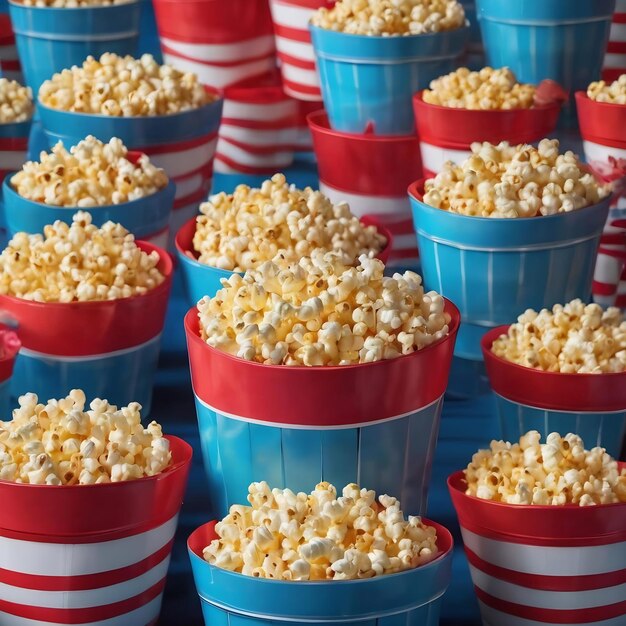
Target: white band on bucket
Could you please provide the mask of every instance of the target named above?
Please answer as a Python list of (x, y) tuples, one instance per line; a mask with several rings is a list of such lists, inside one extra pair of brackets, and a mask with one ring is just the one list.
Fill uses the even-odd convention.
[(297, 6), (277, 0), (271, 0), (270, 3), (273, 21), (278, 25), (300, 30), (307, 31), (309, 21), (315, 10), (311, 8)]
[[(368, 214), (377, 215), (386, 215), (404, 213), (408, 219), (411, 215), (410, 203), (406, 193), (399, 197), (379, 196), (374, 196), (343, 191), (335, 188), (319, 180), (319, 189), (322, 193), (330, 198), (332, 202), (336, 203), (345, 201), (349, 204), (351, 210), (356, 216), (361, 217)], [(394, 236), (394, 249), (397, 247)]]
[(220, 137), (217, 150), (217, 156), (223, 156), (245, 167), (251, 167), (266, 168), (270, 169), (284, 167), (290, 165), (293, 159), (293, 151), (285, 151), (273, 152), (265, 154), (258, 154), (247, 151), (229, 142), (227, 139)]
[(437, 173), (441, 172), (445, 163), (449, 161), (459, 164), (466, 160), (471, 154), (471, 150), (461, 150), (446, 148), (430, 144), (420, 140), (420, 148), (423, 166), (425, 170)]
[(219, 130), (220, 138), (228, 139), (255, 147), (287, 146), (291, 147), (294, 145), (296, 137), (296, 128), (292, 127), (280, 129), (274, 129), (266, 130), (249, 128), (228, 123), (222, 123)]
[(626, 68), (626, 54), (614, 53), (606, 53), (604, 59), (604, 69), (621, 69)]
[(277, 50), (281, 53), (288, 55), (295, 58), (310, 62), (315, 62), (315, 56), (312, 44), (310, 43), (297, 40), (293, 40), (282, 36), (276, 36), (276, 42)]
[[(217, 138), (215, 137), (206, 143), (183, 151), (173, 151), (169, 153), (164, 153), (150, 154), (150, 147), (146, 148), (146, 152), (150, 157), (151, 162), (157, 167), (164, 169), (170, 177), (175, 179), (181, 177), (202, 167), (208, 166), (214, 156), (217, 143)], [(177, 197), (185, 197), (178, 195), (178, 188), (176, 189)]]
[(626, 158), (626, 149), (622, 149), (600, 144), (586, 140), (583, 140), (583, 146), (586, 160), (589, 162), (596, 161), (602, 161), (600, 162), (608, 161), (608, 158), (612, 156), (616, 158)]
[(23, 150), (11, 151), (0, 150), (0, 170), (6, 170), (13, 171), (21, 168), (26, 158), (26, 149)]
[(274, 39), (272, 35), (264, 35), (264, 36), (228, 44), (201, 44), (184, 42), (164, 37), (161, 38), (161, 44), (173, 52), (199, 61), (212, 62), (237, 62), (244, 61), (258, 57), (273, 54), (274, 50)]

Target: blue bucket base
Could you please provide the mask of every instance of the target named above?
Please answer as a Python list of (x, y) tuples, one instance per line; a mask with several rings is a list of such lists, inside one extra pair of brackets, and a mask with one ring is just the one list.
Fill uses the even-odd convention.
[(11, 380), (7, 378), (7, 380), (0, 382), (0, 421), (7, 421), (11, 419)]

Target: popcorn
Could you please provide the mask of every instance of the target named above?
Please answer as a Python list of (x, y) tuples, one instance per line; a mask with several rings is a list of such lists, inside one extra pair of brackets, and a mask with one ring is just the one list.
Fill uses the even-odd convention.
[(212, 300), (205, 296), (198, 304), (201, 336), (210, 346), (248, 360), (272, 365), (307, 366), (345, 365), (391, 359), (419, 350), (445, 337), (449, 331), (450, 315), (444, 312), (445, 300), (435, 292), (424, 293), (421, 277), (410, 271), (390, 277), (383, 277), (384, 264), (363, 254), (357, 267), (346, 267), (339, 254), (313, 250), (312, 254), (285, 269), (273, 262), (267, 262), (242, 276), (237, 273), (222, 281), (223, 287)]
[(228, 515), (214, 527), (219, 537), (203, 550), (204, 559), (218, 567), (253, 577), (293, 581), (361, 579), (404, 571), (429, 562), (438, 555), (436, 529), (422, 523), (421, 518), (410, 516), (406, 520), (397, 499), (386, 495), (380, 496), (377, 503), (375, 492), (362, 489), (356, 484), (348, 484), (338, 498), (336, 487), (326, 482), (318, 484), (310, 495), (285, 489), (271, 489), (265, 481), (250, 484), (248, 500), (252, 506), (232, 505)]
[(163, 282), (165, 278), (157, 268), (160, 258), (157, 252), (146, 253), (137, 246), (133, 236), (122, 225), (108, 221), (100, 228), (93, 225), (90, 213), (79, 211), (74, 214), (71, 226), (58, 220), (52, 225), (45, 226), (43, 234), (30, 235), (23, 232), (16, 233), (0, 256), (0, 294), (41, 302), (60, 302), (113, 300), (144, 294)]
[(506, 333), (493, 342), (492, 352), (499, 357), (523, 366), (550, 372), (573, 373), (613, 373), (626, 371), (626, 321), (620, 308), (610, 307), (604, 311), (598, 304), (585, 304), (578, 298), (564, 305), (554, 305), (551, 311), (543, 309), (538, 313), (530, 308), (518, 317), (518, 323), (511, 325)]
[(105, 144), (91, 135), (67, 151), (62, 142), (57, 143), (50, 153), (40, 152), (40, 162), (28, 161), (11, 179), (11, 183), (19, 195), (35, 202), (56, 206), (85, 208), (121, 204), (154, 194), (169, 184), (165, 171), (154, 166), (147, 155), (142, 154), (136, 164), (128, 160), (128, 151), (120, 139), (113, 138)]
[(122, 4), (130, 2), (133, 0), (14, 0), (26, 6), (62, 8), (74, 8), (108, 6)]
[(108, 116), (127, 117), (167, 115), (199, 108), (217, 99), (216, 95), (209, 94), (199, 82), (195, 74), (181, 72), (168, 65), (159, 65), (150, 54), (143, 54), (139, 60), (129, 56), (122, 57), (112, 53), (105, 53), (97, 60), (89, 55), (81, 67), (74, 66), (54, 75), (42, 84), (39, 91), (39, 100), (45, 106), (56, 109), (89, 114), (100, 114)]
[(570, 151), (559, 155), (559, 141), (543, 139), (537, 148), (523, 144), (512, 146), (505, 141), (496, 145), (476, 142), (471, 145), (472, 154), (460, 166), (448, 161), (434, 179), (425, 180), (424, 204), (468, 216), (502, 218), (532, 217), (573, 211), (595, 204), (610, 194), (610, 188), (597, 183), (593, 175), (585, 170), (576, 155)]
[(310, 187), (300, 190), (288, 184), (283, 174), (276, 174), (269, 180), (265, 180), (259, 189), (240, 184), (231, 195), (220, 193), (201, 205), (193, 241), (194, 248), (199, 254), (199, 262), (221, 269), (240, 272), (259, 267), (265, 261), (273, 260), (283, 265), (295, 262), (315, 249), (331, 250), (343, 253), (346, 264), (353, 264), (360, 254), (366, 254), (373, 258), (384, 246), (387, 240), (372, 226), (363, 226), (357, 217), (352, 214), (346, 203), (334, 204), (319, 191), (313, 191)]
[(0, 78), (0, 124), (17, 123), (23, 122), (31, 119), (34, 109), (32, 98), (32, 94), (30, 88), (20, 85), (17, 81), (13, 81), (6, 78)]
[(320, 8), (312, 17), (311, 23), (320, 28), (353, 34), (375, 36), (417, 35), (458, 29), (465, 25), (465, 13), (462, 5), (455, 0), (340, 0), (331, 8)]
[(558, 505), (573, 504), (581, 506), (626, 502), (626, 469), (619, 471), (617, 462), (601, 446), (586, 450), (580, 436), (570, 433), (562, 437), (556, 432), (550, 433), (542, 445), (540, 433), (534, 430), (525, 433), (516, 444), (492, 440), (489, 450), (478, 450), (464, 472), (468, 487), (465, 494), (488, 500), (510, 504), (533, 505)]
[(593, 82), (588, 86), (587, 95), (591, 100), (607, 103), (626, 105), (626, 74), (622, 74), (618, 79), (609, 84), (604, 81)]
[(54, 485), (97, 484), (132, 480), (161, 473), (172, 462), (169, 441), (163, 437), (161, 426), (153, 421), (145, 428), (141, 423), (141, 405), (135, 402), (119, 409), (105, 400), (96, 399), (91, 402), (89, 410), (85, 410), (86, 398), (83, 390), (73, 389), (66, 398), (48, 400), (47, 404), (39, 403), (37, 394), (29, 393), (18, 398), (19, 407), (13, 411), (13, 420), (5, 422), (0, 420), (0, 480), (29, 484)]
[(479, 71), (471, 71), (467, 68), (461, 67), (455, 71), (432, 81), (429, 89), (424, 90), (423, 95), (424, 102), (445, 107), (475, 110), (493, 110), (530, 108), (534, 105), (535, 87), (530, 84), (518, 83), (515, 74), (508, 68), (494, 69), (490, 67), (485, 67)]

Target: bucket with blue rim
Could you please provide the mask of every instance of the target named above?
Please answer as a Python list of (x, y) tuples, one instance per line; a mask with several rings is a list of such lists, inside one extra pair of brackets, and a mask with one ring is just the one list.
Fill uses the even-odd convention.
[(107, 52), (134, 56), (137, 52), (140, 18), (140, 0), (132, 0), (116, 5), (63, 8), (31, 6), (12, 0), (8, 4), (25, 81), (35, 95), (43, 82), (64, 69), (81, 64), (89, 54), (97, 58)]
[(436, 33), (401, 36), (374, 36), (358, 35), (328, 30), (309, 25), (318, 68), (324, 104), (332, 129), (360, 134), (370, 129), (377, 134), (411, 134), (414, 130), (411, 96), (417, 91), (427, 87), (432, 80), (453, 70), (456, 66), (458, 57), (463, 53), (469, 34), (469, 27)]

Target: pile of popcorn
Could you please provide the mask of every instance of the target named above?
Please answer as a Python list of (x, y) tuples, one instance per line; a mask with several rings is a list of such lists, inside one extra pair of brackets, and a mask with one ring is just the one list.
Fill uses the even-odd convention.
[(536, 88), (532, 85), (518, 82), (514, 73), (508, 68), (494, 69), (488, 66), (478, 71), (471, 71), (467, 68), (462, 67), (457, 70), (432, 81), (429, 89), (424, 90), (423, 99), (425, 103), (453, 108), (476, 110), (494, 110), (530, 108), (534, 105)]
[(29, 120), (32, 116), (34, 109), (31, 92), (30, 88), (22, 86), (16, 81), (10, 80), (6, 78), (0, 78), (0, 124), (17, 123), (23, 122)]
[(465, 493), (483, 499), (510, 504), (533, 505), (560, 505), (573, 504), (581, 506), (626, 502), (626, 469), (619, 471), (617, 462), (599, 446), (586, 451), (583, 440), (579, 436), (570, 433), (562, 437), (556, 432), (550, 433), (542, 445), (540, 433), (533, 430), (523, 435), (518, 444), (492, 440), (489, 450), (479, 450), (473, 457), (465, 472), (468, 487)]
[(0, 255), (0, 294), (41, 302), (101, 301), (118, 299), (143, 294), (161, 284), (165, 278), (157, 268), (160, 258), (156, 250), (149, 254), (138, 247), (133, 236), (120, 224), (108, 222), (99, 228), (92, 224), (92, 216), (88, 213), (79, 210), (74, 216), (71, 226), (57, 219), (54, 224), (45, 226), (43, 234), (30, 235), (24, 232), (17, 232)]
[(453, 30), (465, 26), (465, 13), (462, 5), (457, 0), (339, 0), (332, 8), (320, 8), (312, 17), (312, 24), (320, 28), (353, 34), (373, 36), (415, 35)]
[(604, 81), (593, 82), (588, 86), (587, 95), (590, 99), (600, 102), (624, 105), (626, 104), (626, 74), (622, 74), (618, 79), (609, 84)]
[(309, 366), (348, 365), (390, 359), (415, 352), (445, 337), (449, 331), (450, 316), (444, 310), (445, 300), (435, 292), (424, 293), (421, 277), (410, 271), (390, 277), (383, 277), (384, 264), (380, 261), (361, 255), (358, 267), (346, 267), (337, 254), (315, 250), (311, 255), (284, 269), (270, 261), (242, 276), (238, 274), (222, 280), (223, 288), (211, 299), (205, 297), (198, 304), (201, 336), (210, 346), (250, 361), (274, 365)]
[(114, 137), (106, 144), (90, 135), (67, 151), (62, 142), (57, 143), (50, 153), (40, 152), (40, 162), (28, 161), (11, 179), (12, 186), (19, 195), (32, 201), (56, 206), (85, 208), (121, 204), (154, 194), (169, 184), (166, 172), (154, 166), (147, 155), (142, 154), (135, 164), (128, 159), (128, 151), (120, 139)]
[(511, 146), (506, 141), (495, 145), (485, 142), (471, 144), (472, 155), (459, 165), (448, 161), (434, 179), (425, 180), (424, 203), (437, 208), (468, 216), (510, 218), (544, 216), (576, 210), (595, 204), (610, 194), (610, 188), (598, 184), (593, 175), (585, 170), (576, 155), (570, 151), (560, 154), (558, 140), (543, 139), (536, 148), (530, 145)]
[(201, 205), (193, 241), (200, 262), (221, 269), (240, 272), (256, 268), (264, 262), (271, 260), (283, 264), (296, 262), (316, 249), (341, 252), (344, 256), (346, 264), (353, 264), (362, 253), (374, 257), (386, 245), (386, 239), (372, 226), (364, 226), (345, 203), (334, 204), (323, 194), (308, 187), (302, 190), (288, 184), (283, 174), (276, 174), (269, 180), (265, 180), (259, 189), (239, 184), (233, 194), (219, 193)]
[(90, 56), (84, 61), (82, 67), (75, 66), (53, 75), (52, 79), (45, 81), (39, 89), (39, 99), (42, 104), (51, 108), (80, 113), (130, 117), (166, 115), (196, 109), (218, 98), (209, 94), (199, 82), (195, 74), (182, 72), (168, 65), (159, 65), (151, 54), (143, 54), (139, 60), (129, 56), (122, 57), (112, 53), (105, 53), (97, 60)]
[(414, 568), (435, 558), (438, 554), (436, 528), (424, 525), (419, 517), (409, 516), (406, 521), (397, 499), (387, 495), (380, 496), (377, 503), (375, 491), (362, 489), (356, 484), (350, 484), (343, 488), (341, 497), (337, 497), (336, 487), (328, 483), (320, 483), (310, 495), (289, 490), (270, 489), (266, 482), (250, 484), (248, 500), (252, 506), (232, 505), (228, 515), (214, 527), (219, 537), (204, 549), (204, 558), (215, 566), (254, 577), (295, 581), (364, 579)]
[(598, 304), (584, 304), (579, 298), (564, 305), (556, 304), (551, 311), (544, 309), (539, 312), (529, 309), (518, 317), (518, 322), (510, 326), (507, 334), (501, 336), (492, 344), (492, 352), (503, 359), (527, 367), (551, 372), (572, 373), (613, 373), (626, 371), (626, 321), (620, 309), (613, 306), (604, 311)]
[(5, 422), (0, 421), (0, 480), (39, 485), (80, 485), (127, 481), (158, 474), (168, 467), (171, 461), (169, 441), (163, 437), (161, 426), (153, 421), (145, 429), (141, 423), (141, 405), (135, 402), (119, 409), (105, 400), (96, 399), (91, 402), (89, 410), (85, 410), (86, 398), (82, 390), (74, 389), (66, 398), (48, 400), (47, 404), (39, 403), (37, 394), (29, 393), (19, 397), (19, 407), (13, 411), (13, 420)]

